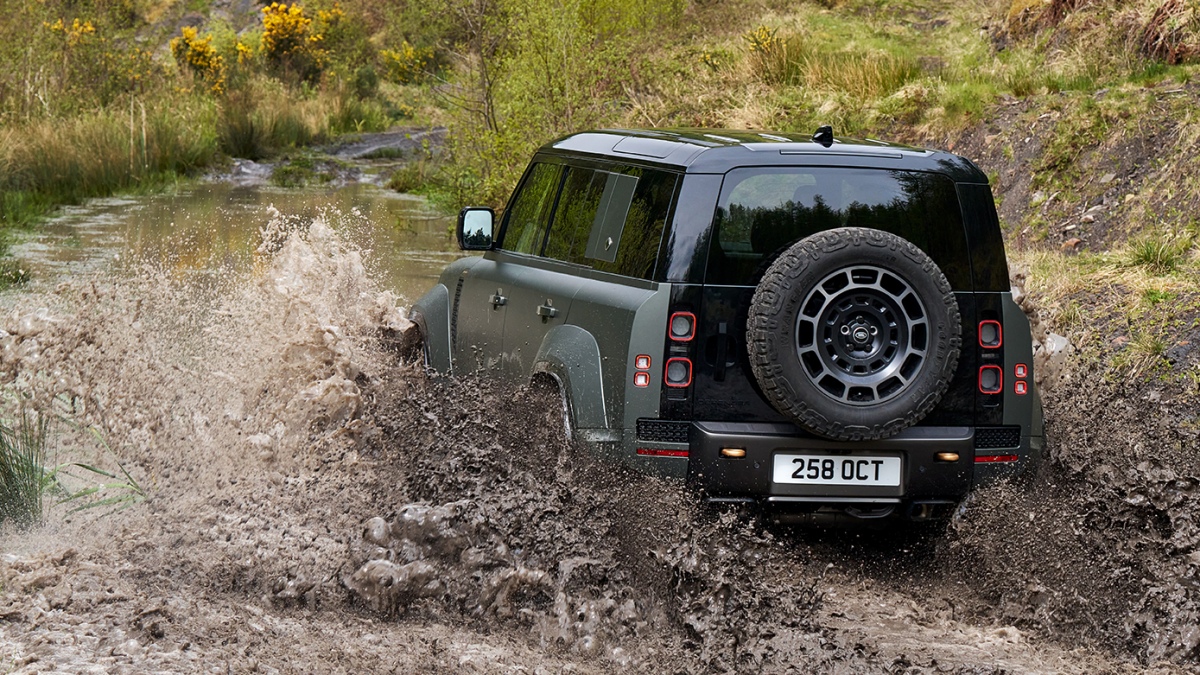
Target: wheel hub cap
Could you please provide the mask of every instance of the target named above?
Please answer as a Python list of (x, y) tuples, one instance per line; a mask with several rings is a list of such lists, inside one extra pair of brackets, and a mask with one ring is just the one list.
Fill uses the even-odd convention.
[(839, 401), (853, 405), (875, 405), (898, 395), (915, 376), (925, 361), (929, 338), (929, 321), (924, 305), (908, 282), (887, 269), (871, 265), (857, 265), (836, 271), (828, 275), (810, 291), (804, 300), (797, 321), (796, 351), (804, 370), (823, 393)]

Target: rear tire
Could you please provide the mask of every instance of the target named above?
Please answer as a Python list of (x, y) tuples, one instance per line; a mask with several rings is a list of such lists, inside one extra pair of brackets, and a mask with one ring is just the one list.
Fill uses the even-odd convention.
[(933, 261), (916, 246), (894, 234), (866, 228), (839, 228), (817, 233), (794, 244), (770, 266), (753, 295), (747, 325), (747, 339), (752, 371), (766, 398), (781, 412), (812, 433), (838, 441), (873, 440), (888, 437), (918, 422), (937, 405), (955, 373), (961, 346), (961, 322), (958, 306), (948, 280)]

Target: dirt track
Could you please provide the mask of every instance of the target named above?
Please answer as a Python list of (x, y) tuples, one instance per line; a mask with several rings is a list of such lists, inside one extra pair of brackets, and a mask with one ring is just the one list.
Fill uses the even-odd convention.
[[(1055, 459), (1031, 493), (997, 489), (970, 502), (947, 534), (933, 542), (869, 530), (818, 532), (767, 525), (745, 514), (705, 510), (682, 488), (614, 471), (571, 447), (554, 428), (560, 413), (544, 393), (499, 391), (479, 382), (429, 379), (388, 352), (387, 328), (399, 322), (392, 297), (375, 289), (361, 254), (319, 223), (302, 237), (280, 222), (252, 270), (227, 270), (215, 281), (152, 268), (128, 281), (90, 281), (23, 297), (8, 320), (0, 365), (13, 390), (79, 425), (96, 425), (150, 498), (120, 513), (50, 511), (45, 526), (27, 533), (7, 532), (0, 543), (0, 664), (17, 672), (965, 672), (1183, 672), (1197, 662), (1196, 510), (1195, 435), (1187, 426), (1147, 418), (1142, 403), (1150, 396), (1165, 419), (1196, 418), (1177, 392), (1057, 384), (1047, 402)], [(58, 461), (90, 461), (114, 468), (116, 457), (60, 423)]]

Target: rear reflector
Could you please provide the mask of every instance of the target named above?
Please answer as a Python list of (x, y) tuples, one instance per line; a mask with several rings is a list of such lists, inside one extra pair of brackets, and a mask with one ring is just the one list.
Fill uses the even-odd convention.
[(1017, 462), (1019, 458), (1017, 455), (984, 455), (975, 457), (975, 463), (1008, 463)]
[(995, 349), (1002, 346), (1002, 328), (1000, 322), (993, 320), (980, 321), (978, 333), (979, 341), (980, 346), (986, 349)]
[(636, 452), (639, 455), (645, 456), (666, 457), (689, 457), (689, 450), (668, 449), (638, 448)]
[(997, 394), (1001, 392), (1003, 387), (1003, 371), (998, 365), (985, 365), (980, 368), (978, 378), (978, 383), (979, 391), (984, 394)]

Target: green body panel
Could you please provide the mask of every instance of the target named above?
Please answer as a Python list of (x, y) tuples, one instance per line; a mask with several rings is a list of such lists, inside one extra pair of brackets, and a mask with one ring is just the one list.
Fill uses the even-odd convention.
[[(1003, 423), (1007, 425), (1023, 425), (1027, 436), (1043, 437), (1043, 426), (1041, 401), (1034, 383), (1032, 339), (1030, 325), (1027, 317), (1013, 299), (1011, 293), (1001, 293), (1003, 314), (1005, 361), (1010, 364), (1025, 363), (1029, 369), (1027, 381), (1029, 385), (1029, 394), (1017, 396), (1011, 383), (1004, 381)], [(1011, 364), (1006, 375), (1011, 375)]]
[(479, 257), (468, 257), (454, 261), (440, 274), (439, 283), (412, 305), (411, 312), (412, 319), (417, 322), (425, 341), (427, 351), (428, 365), (436, 371), (449, 374), (453, 372), (453, 346), (451, 342), (451, 317), (453, 298), (458, 279), (480, 261)]
[[(427, 339), (431, 367), (442, 372), (463, 374), (486, 368), (513, 382), (526, 382), (539, 373), (549, 375), (559, 384), (566, 399), (573, 433), (605, 457), (641, 471), (683, 478), (688, 460), (681, 458), (637, 456), (636, 429), (637, 418), (657, 418), (662, 390), (663, 354), (671, 285), (623, 277), (547, 259), (490, 251), (482, 257), (456, 261), (446, 270), (437, 286), (413, 305), (413, 313)], [(652, 359), (648, 387), (634, 387), (635, 357), (648, 354)], [(504, 304), (495, 305), (494, 296), (504, 297)], [(545, 316), (545, 306), (555, 309), (552, 316)]]
[[(507, 261), (498, 265), (510, 268), (519, 267), (519, 272), (504, 289), (508, 300), (508, 310), (504, 326), (502, 370), (510, 378), (528, 378), (533, 372), (544, 343), (551, 332), (566, 325), (574, 293), (583, 281), (567, 271)], [(498, 258), (512, 257), (499, 253)]]
[(604, 404), (600, 349), (593, 335), (578, 327), (570, 325), (558, 325), (548, 331), (535, 356), (531, 374), (549, 374), (557, 381), (568, 402), (568, 409), (573, 431), (587, 440), (594, 440), (586, 431), (607, 430), (606, 415)]
[[(509, 305), (493, 303), (493, 296), (508, 297), (523, 271), (523, 266), (499, 261), (494, 252), (488, 252), (460, 277), (462, 285), (458, 295), (456, 340), (453, 346), (453, 360), (455, 373), (467, 373), (482, 369), (502, 369), (503, 340)], [(452, 306), (452, 324), (454, 318)]]

